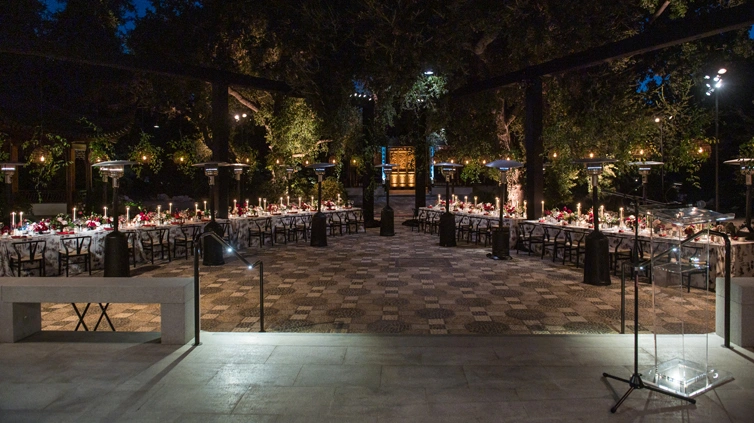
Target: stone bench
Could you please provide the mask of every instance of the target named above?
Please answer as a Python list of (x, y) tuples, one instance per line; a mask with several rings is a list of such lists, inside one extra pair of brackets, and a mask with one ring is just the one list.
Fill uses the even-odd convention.
[[(731, 314), (730, 318), (731, 324), (730, 341), (742, 347), (754, 347), (754, 277), (733, 277), (731, 280), (731, 296), (730, 300), (731, 308)], [(725, 289), (725, 278), (719, 277), (716, 281), (716, 334), (724, 338), (724, 311)]]
[(194, 336), (194, 294), (192, 278), (120, 278), (86, 277), (55, 278), (43, 277), (24, 277), (22, 278), (0, 278), (0, 342), (11, 343), (41, 331), (41, 303), (111, 303), (160, 304), (161, 316), (161, 340), (163, 344), (187, 344)]

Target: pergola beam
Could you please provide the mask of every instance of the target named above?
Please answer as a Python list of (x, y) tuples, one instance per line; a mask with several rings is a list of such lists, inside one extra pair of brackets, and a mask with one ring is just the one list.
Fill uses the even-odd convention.
[(453, 92), (456, 97), (496, 89), (514, 83), (573, 70), (583, 69), (611, 61), (645, 53), (720, 34), (727, 31), (745, 28), (754, 24), (754, 4), (748, 3), (743, 5), (710, 13), (700, 16), (669, 23), (666, 27), (654, 28), (638, 35), (535, 65), (502, 75), (469, 84)]
[(157, 62), (144, 60), (130, 55), (121, 55), (114, 59), (106, 60), (72, 57), (62, 55), (50, 52), (30, 51), (8, 48), (0, 48), (0, 53), (36, 57), (82, 64), (93, 66), (136, 72), (145, 72), (183, 78), (196, 79), (212, 83), (218, 81), (222, 81), (229, 85), (282, 93), (292, 93), (292, 88), (284, 82), (251, 76), (234, 72), (200, 66), (164, 61)]

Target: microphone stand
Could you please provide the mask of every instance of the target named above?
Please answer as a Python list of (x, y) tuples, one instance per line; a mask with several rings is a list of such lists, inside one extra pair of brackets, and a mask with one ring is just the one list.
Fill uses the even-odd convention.
[[(611, 413), (615, 413), (622, 404), (630, 395), (635, 389), (647, 389), (651, 391), (666, 395), (695, 404), (696, 400), (692, 398), (688, 398), (653, 386), (645, 385), (638, 370), (639, 362), (638, 354), (639, 350), (639, 338), (638, 334), (639, 318), (638, 281), (639, 277), (639, 256), (638, 252), (639, 244), (639, 203), (642, 199), (646, 204), (665, 205), (666, 203), (648, 200), (642, 197), (614, 192), (604, 191), (606, 194), (632, 200), (634, 211), (637, 220), (634, 226), (634, 247), (632, 251), (632, 276), (634, 280), (634, 367), (633, 374), (627, 379), (606, 373), (603, 373), (603, 377), (617, 380), (628, 384), (629, 388), (611, 409)], [(622, 282), (621, 312), (625, 314), (625, 282)]]

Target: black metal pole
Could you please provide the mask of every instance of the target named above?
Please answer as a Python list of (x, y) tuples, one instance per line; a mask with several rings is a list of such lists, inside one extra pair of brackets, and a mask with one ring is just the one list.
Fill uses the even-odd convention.
[(455, 221), (455, 217), (450, 211), (451, 204), (450, 195), (450, 176), (446, 175), (446, 209), (440, 218), (439, 228), (440, 236), (440, 246), (451, 247), (456, 247)]
[(605, 235), (600, 232), (599, 227), (598, 190), (598, 175), (592, 174), (592, 180), (593, 218), (594, 230), (585, 237), (584, 278), (584, 283), (592, 285), (602, 286), (611, 284), (609, 261), (609, 244)]
[[(745, 226), (748, 228), (751, 235), (754, 235), (754, 231), (751, 226), (751, 197), (752, 185), (749, 180), (747, 184), (746, 195), (746, 202), (745, 211), (746, 215), (745, 220)], [(746, 175), (747, 179), (751, 179), (751, 175)]]
[(201, 234), (196, 236), (193, 243), (194, 253), (194, 313), (195, 339), (194, 346), (201, 345), (200, 338), (201, 327), (200, 294), (200, 285), (199, 262), (200, 246)]
[(323, 247), (327, 246), (327, 235), (326, 231), (327, 225), (327, 219), (325, 215), (321, 210), (321, 206), (322, 188), (321, 184), (322, 180), (322, 175), (318, 175), (318, 200), (317, 213), (312, 217), (311, 228), (311, 237), (310, 246), (315, 247)]
[(260, 276), (259, 274), (260, 282), (260, 289), (259, 293), (260, 297), (260, 332), (265, 332), (264, 321), (264, 292), (263, 269), (263, 264), (260, 260), (259, 264), (259, 268)]
[(118, 179), (113, 178), (113, 200), (112, 204), (113, 216), (113, 231), (105, 237), (104, 256), (104, 277), (130, 277), (130, 267), (128, 261), (128, 244), (127, 237), (119, 231), (118, 196)]
[(715, 90), (715, 156), (715, 211), (720, 212), (719, 205), (719, 143), (720, 145), (719, 136), (719, 129), (718, 100), (718, 96), (719, 90)]
[[(208, 266), (225, 265), (223, 253), (223, 245), (219, 242), (211, 237), (207, 237), (203, 238), (204, 250), (203, 265)], [(215, 221), (215, 196), (217, 187), (215, 183), (211, 183), (210, 188), (210, 222), (205, 226), (204, 231), (206, 233), (211, 231), (218, 235), (218, 237), (222, 237), (223, 233), (223, 227)]]

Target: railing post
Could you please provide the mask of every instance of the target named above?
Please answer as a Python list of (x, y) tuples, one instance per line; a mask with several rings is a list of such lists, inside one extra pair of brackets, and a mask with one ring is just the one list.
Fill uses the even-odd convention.
[(194, 303), (194, 313), (195, 335), (195, 339), (194, 346), (201, 345), (200, 338), (201, 327), (200, 296), (200, 288), (199, 263), (199, 242), (202, 236), (198, 235), (194, 238), (194, 241), (192, 246), (194, 249)]
[(263, 270), (263, 264), (260, 260), (259, 264), (260, 280), (260, 332), (265, 332), (264, 321), (264, 293)]

